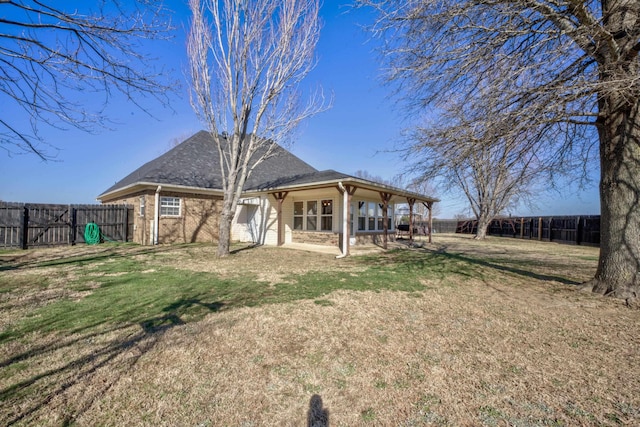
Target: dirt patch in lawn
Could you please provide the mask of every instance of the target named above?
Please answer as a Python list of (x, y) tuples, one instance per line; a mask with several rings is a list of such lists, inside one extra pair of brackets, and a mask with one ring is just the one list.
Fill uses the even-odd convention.
[(484, 425), (489, 426), (640, 425), (640, 311), (628, 309), (622, 302), (577, 291), (578, 284), (594, 275), (598, 249), (494, 238), (482, 243), (458, 236), (437, 236), (434, 243), (418, 249), (396, 249), (379, 255), (339, 260), (330, 255), (271, 248), (244, 250), (225, 260), (215, 259), (215, 248), (195, 245), (142, 253), (136, 248), (131, 254), (150, 276), (158, 266), (205, 272), (229, 278), (255, 274), (282, 287), (281, 278), (315, 271), (359, 273), (377, 270), (381, 279), (391, 282), (405, 271), (415, 272), (425, 287), (415, 292), (338, 290), (319, 299), (239, 308), (211, 313), (202, 320), (190, 323), (168, 315), (151, 324), (103, 324), (91, 330), (27, 336), (1, 344), (0, 417), (18, 424), (59, 425), (177, 425), (304, 426), (311, 406), (328, 416), (331, 426), (378, 425)]

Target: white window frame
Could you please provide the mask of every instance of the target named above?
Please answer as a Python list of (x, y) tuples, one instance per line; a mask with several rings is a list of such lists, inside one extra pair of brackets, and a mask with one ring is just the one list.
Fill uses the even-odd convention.
[[(305, 228), (305, 202), (303, 201), (294, 201), (294, 209), (293, 214), (294, 218), (293, 227), (294, 230), (303, 231)], [(301, 208), (300, 213), (296, 213), (296, 207), (295, 207), (297, 203), (303, 204)], [(298, 218), (300, 227), (296, 229), (296, 218), (297, 220)]]
[(140, 217), (144, 217), (146, 213), (146, 200), (145, 196), (140, 196), (139, 201), (139, 215)]
[[(298, 231), (321, 232), (333, 232), (334, 219), (333, 216), (335, 212), (335, 200), (332, 198), (323, 198), (319, 199), (294, 200), (293, 229)], [(322, 214), (322, 202), (331, 202), (331, 214)], [(323, 218), (331, 218), (331, 229), (322, 229), (323, 223)], [(302, 203), (302, 213), (296, 213), (295, 206), (296, 203)], [(315, 203), (315, 213), (311, 214), (309, 203)], [(301, 221), (302, 228), (296, 228), (296, 218), (298, 221), (299, 226)], [(315, 219), (315, 229), (310, 229), (309, 225), (314, 223)]]
[[(381, 202), (368, 200), (358, 200), (354, 203), (354, 207), (357, 207), (357, 212), (358, 222), (356, 225), (357, 229), (356, 232), (359, 233), (375, 232), (384, 231), (384, 214)], [(390, 203), (388, 205), (388, 231), (394, 230), (394, 204)], [(364, 228), (361, 228), (361, 221), (364, 220), (363, 223)], [(372, 224), (373, 228), (370, 227)]]
[[(181, 198), (176, 197), (160, 196), (160, 216), (171, 217), (181, 217)], [(175, 212), (177, 208), (177, 213)]]
[[(333, 199), (321, 199), (320, 201), (319, 216), (319, 220), (320, 230), (325, 232), (329, 231), (333, 231), (333, 223), (334, 203)], [(331, 205), (331, 212), (328, 214), (324, 214), (323, 211), (325, 206), (325, 202), (329, 202), (327, 206)], [(327, 217), (330, 221), (331, 227), (328, 229), (323, 229), (324, 221)]]

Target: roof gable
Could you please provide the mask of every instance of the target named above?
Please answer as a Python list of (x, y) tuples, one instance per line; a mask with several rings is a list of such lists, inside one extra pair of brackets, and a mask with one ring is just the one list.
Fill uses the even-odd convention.
[[(220, 171), (219, 155), (211, 134), (205, 131), (200, 131), (165, 153), (140, 167), (102, 193), (98, 198), (102, 200), (121, 196), (140, 186), (156, 186), (179, 187), (196, 191), (222, 191), (222, 182)], [(297, 189), (321, 186), (338, 186), (342, 182), (349, 183), (370, 192), (390, 192), (400, 197), (409, 197), (427, 201), (438, 201), (437, 199), (331, 170), (318, 171), (276, 143), (274, 153), (258, 165), (250, 174), (243, 189), (249, 192), (259, 192), (280, 189)]]
[[(221, 170), (218, 152), (211, 134), (205, 131), (200, 131), (160, 156), (148, 162), (103, 192), (102, 196), (139, 183), (175, 185), (213, 190), (222, 190)], [(295, 176), (313, 173), (318, 171), (280, 146), (276, 145), (274, 154), (259, 164), (251, 173), (245, 185), (245, 189), (255, 189), (264, 187), (265, 183), (273, 182)]]

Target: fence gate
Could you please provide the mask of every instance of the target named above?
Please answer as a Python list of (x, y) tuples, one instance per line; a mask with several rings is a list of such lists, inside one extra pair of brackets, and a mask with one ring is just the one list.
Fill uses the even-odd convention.
[(98, 225), (104, 240), (125, 242), (130, 240), (132, 235), (129, 219), (133, 219), (132, 212), (132, 206), (124, 205), (75, 205), (0, 203), (0, 248), (24, 248), (84, 243), (84, 230), (87, 224), (93, 222)]

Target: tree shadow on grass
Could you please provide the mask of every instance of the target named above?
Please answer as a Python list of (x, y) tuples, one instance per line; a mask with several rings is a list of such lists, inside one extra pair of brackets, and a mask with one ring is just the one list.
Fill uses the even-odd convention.
[(260, 247), (261, 245), (256, 243), (252, 243), (242, 247), (230, 250), (230, 254), (232, 254), (232, 255), (240, 253), (244, 251), (249, 251), (256, 248)]
[(86, 263), (91, 263), (108, 260), (125, 258), (129, 259), (131, 256), (146, 255), (156, 253), (160, 253), (175, 250), (176, 246), (146, 246), (142, 247), (130, 246), (113, 246), (108, 244), (104, 244), (98, 249), (87, 253), (75, 252), (71, 249), (59, 253), (52, 257), (31, 259), (30, 254), (27, 250), (14, 257), (5, 259), (0, 262), (0, 271), (5, 271), (46, 267), (57, 267), (71, 264)]
[(542, 281), (553, 281), (569, 285), (581, 285), (582, 282), (569, 279), (565, 277), (554, 275), (542, 274), (508, 265), (510, 261), (505, 261), (506, 266), (495, 262), (474, 258), (457, 254), (445, 254), (453, 259), (455, 259), (472, 264), (494, 269), (503, 272), (519, 275), (523, 277), (530, 278)]
[[(186, 309), (195, 305), (202, 306), (210, 312), (216, 312), (223, 308), (223, 303), (205, 303), (196, 298), (187, 298), (165, 306), (164, 314), (66, 339), (55, 340), (52, 344), (36, 346), (0, 362), (0, 366), (4, 371), (19, 371), (29, 364), (36, 366), (54, 366), (7, 386), (0, 391), (0, 417), (9, 425), (19, 422), (29, 424), (37, 423), (41, 416), (52, 414), (62, 417), (61, 425), (71, 424), (101, 398), (125, 375), (129, 373), (143, 356), (153, 349), (167, 331), (186, 322), (180, 315)], [(10, 376), (6, 375), (3, 382), (7, 385)], [(58, 363), (56, 358), (63, 358), (64, 362)], [(63, 354), (75, 354), (71, 358)]]
[(581, 282), (557, 275), (541, 274), (531, 270), (516, 267), (510, 264), (510, 260), (505, 260), (504, 264), (493, 261), (472, 257), (463, 254), (448, 252), (446, 245), (436, 249), (426, 248), (412, 248), (391, 250), (382, 255), (368, 257), (371, 262), (376, 265), (394, 265), (416, 273), (425, 272), (437, 272), (441, 274), (456, 274), (466, 276), (473, 276), (480, 273), (472, 267), (483, 267), (521, 276), (527, 278), (544, 281), (554, 281), (569, 285), (581, 285)]

